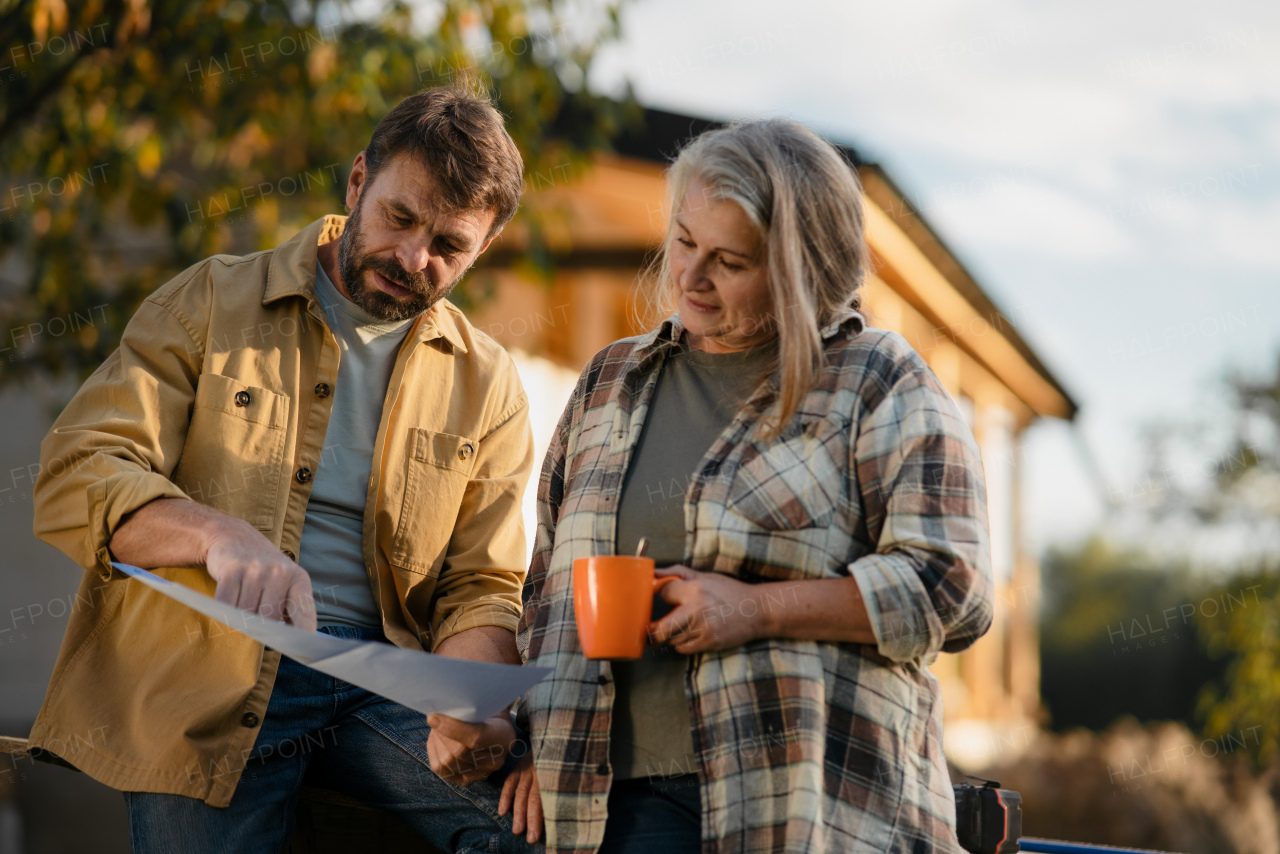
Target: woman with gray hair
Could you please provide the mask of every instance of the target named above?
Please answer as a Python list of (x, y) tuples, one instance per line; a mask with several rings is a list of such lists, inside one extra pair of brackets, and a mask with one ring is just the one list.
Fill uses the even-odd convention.
[[(859, 310), (867, 256), (860, 188), (856, 174), (833, 147), (794, 121), (759, 121), (707, 132), (683, 149), (669, 173), (671, 219), (651, 296), (670, 314), (646, 335), (615, 342), (594, 357), (579, 379), (544, 462), (538, 493), (538, 527), (518, 639), (527, 662), (555, 670), (526, 696), (521, 710), (533, 751), (503, 789), (503, 811), (514, 807), (516, 831), (538, 838), (545, 818), (547, 850), (629, 852), (957, 851), (953, 796), (941, 745), (942, 697), (928, 666), (940, 652), (964, 650), (987, 630), (993, 609), (982, 467), (973, 438), (950, 396), (917, 353), (897, 334), (867, 327)], [(668, 583), (658, 595), (646, 653), (638, 662), (586, 659), (575, 626), (571, 575), (576, 557), (632, 553), (643, 536)]]

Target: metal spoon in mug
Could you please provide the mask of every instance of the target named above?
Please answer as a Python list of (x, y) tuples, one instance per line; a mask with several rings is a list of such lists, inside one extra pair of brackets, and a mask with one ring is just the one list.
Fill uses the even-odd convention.
[(636, 557), (644, 557), (648, 547), (648, 539), (644, 537), (641, 537), (638, 543), (636, 553)]

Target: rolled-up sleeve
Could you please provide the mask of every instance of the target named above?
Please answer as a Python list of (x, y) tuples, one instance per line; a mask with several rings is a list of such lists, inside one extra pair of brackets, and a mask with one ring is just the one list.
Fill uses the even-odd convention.
[(859, 425), (856, 441), (851, 444), (851, 471), (855, 471), (869, 535), (876, 550), (852, 563), (849, 570), (858, 583), (881, 654), (896, 662), (929, 664), (940, 651), (955, 652), (965, 649), (989, 629), (993, 613), (993, 592), (982, 464), (974, 439), (953, 401), (932, 374), (922, 364), (901, 374)]
[(496, 626), (516, 632), (521, 612), (521, 592), (525, 581), (527, 553), (522, 510), (523, 495), (530, 474), (534, 452), (527, 401), (513, 364), (509, 364), (504, 407), (496, 419), (497, 424), (476, 443), (476, 463), (466, 489), (434, 595), (432, 622), (432, 650), (456, 633), (480, 626)]
[(187, 498), (186, 494), (169, 479), (181, 455), (195, 393), (202, 348), (197, 338), (199, 330), (188, 320), (154, 298), (144, 302), (127, 326), (119, 348), (94, 372), (68, 404), (41, 445), (40, 468), (34, 489), (34, 532), (38, 537), (64, 552), (87, 569), (96, 569), (105, 580), (112, 574), (108, 544), (125, 516), (157, 498)]

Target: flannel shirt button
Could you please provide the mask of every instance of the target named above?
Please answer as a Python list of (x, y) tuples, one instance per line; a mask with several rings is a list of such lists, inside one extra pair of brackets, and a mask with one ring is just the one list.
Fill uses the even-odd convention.
[(236, 393), (234, 397), (235, 406), (242, 407), (248, 406), (251, 402), (251, 396), (248, 391), (243, 390)]
[(598, 767), (597, 772), (602, 775), (607, 775), (609, 772), (609, 768), (607, 763), (601, 763)]
[(607, 683), (607, 678), (603, 675), (598, 675), (598, 684), (602, 685)]
[(246, 727), (255, 727), (259, 725), (260, 719), (258, 715), (249, 711), (243, 715), (241, 719), (241, 724)]
[(303, 484), (309, 483), (312, 479), (312, 473), (310, 469), (306, 467), (303, 467), (297, 470), (295, 477), (298, 483)]
[(322, 382), (315, 385), (314, 392), (318, 398), (325, 398), (329, 396), (331, 392), (331, 387), (326, 383)]
[(470, 459), (474, 452), (474, 446), (470, 443), (464, 443), (459, 450), (459, 455), (460, 459), (465, 460)]

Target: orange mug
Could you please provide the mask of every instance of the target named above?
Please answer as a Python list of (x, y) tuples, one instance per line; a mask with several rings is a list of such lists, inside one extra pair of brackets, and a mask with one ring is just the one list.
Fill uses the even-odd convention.
[(669, 582), (677, 580), (677, 576), (655, 578), (653, 558), (626, 556), (597, 556), (576, 559), (573, 563), (573, 583), (575, 616), (580, 642), (586, 657), (590, 659), (638, 659), (643, 655), (649, 623), (652, 616), (653, 595)]

